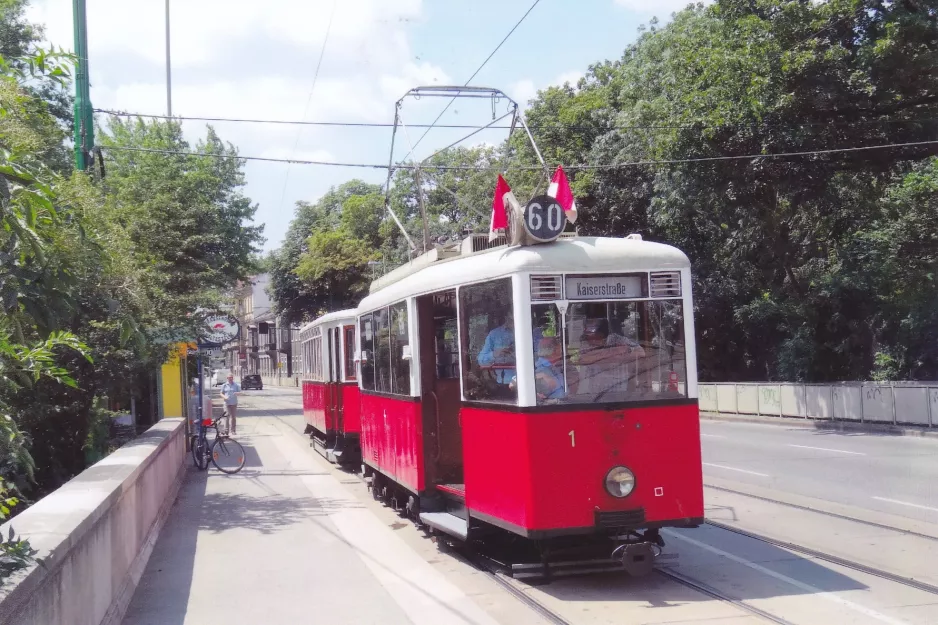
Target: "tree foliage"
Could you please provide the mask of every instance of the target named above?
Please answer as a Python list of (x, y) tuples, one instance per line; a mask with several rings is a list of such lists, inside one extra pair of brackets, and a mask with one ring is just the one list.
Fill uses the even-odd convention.
[[(693, 264), (699, 369), (703, 380), (850, 380), (870, 378), (935, 379), (938, 375), (938, 306), (934, 144), (840, 152), (828, 151), (934, 140), (938, 124), (938, 8), (933, 2), (861, 0), (719, 0), (710, 6), (694, 5), (674, 14), (667, 26), (653, 20), (619, 59), (596, 62), (577, 84), (541, 90), (526, 114), (542, 154), (551, 165), (587, 164), (591, 168), (570, 171), (581, 218), (576, 227), (581, 234), (620, 236), (633, 232), (676, 245), (688, 254)], [(491, 170), (509, 162), (509, 181), (520, 196), (544, 183), (539, 172), (514, 167), (537, 163), (525, 136), (519, 133), (508, 146), (450, 149), (435, 157), (435, 164), (472, 164), (481, 171), (427, 173), (418, 185), (412, 170), (395, 173), (391, 205), (419, 247), (423, 241), (417, 189), (422, 189), (432, 240), (486, 229), (495, 175)], [(335, 209), (320, 221), (297, 217), (289, 241), (280, 252), (280, 271), (312, 294), (330, 279), (326, 273), (304, 270), (305, 282), (295, 272), (304, 253), (337, 261), (312, 248), (335, 241), (312, 233), (341, 223)], [(408, 259), (408, 247), (386, 216), (381, 219), (381, 259), (397, 264)], [(296, 316), (316, 314), (301, 297), (294, 302)], [(469, 200), (462, 205), (443, 189), (445, 185)]]
[(72, 56), (36, 47), (42, 29), (23, 20), (23, 0), (0, 0), (0, 185), (0, 482), (1, 498), (32, 498), (49, 492), (109, 451), (108, 428), (112, 410), (126, 411), (134, 399), (141, 425), (154, 413), (150, 398), (154, 373), (165, 360), (171, 343), (194, 334), (201, 310), (215, 306), (238, 279), (252, 273), (262, 230), (250, 223), (256, 208), (244, 194), (243, 160), (210, 127), (195, 149), (215, 156), (193, 157), (136, 152), (122, 148), (164, 148), (182, 152), (190, 150), (177, 123), (114, 122), (98, 135), (108, 150), (107, 178), (100, 180), (71, 168), (65, 123), (58, 119), (60, 96), (67, 93)]

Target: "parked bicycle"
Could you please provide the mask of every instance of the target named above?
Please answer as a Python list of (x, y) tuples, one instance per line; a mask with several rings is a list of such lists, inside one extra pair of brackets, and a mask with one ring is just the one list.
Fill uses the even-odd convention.
[[(242, 445), (229, 437), (227, 428), (222, 429), (221, 422), (223, 418), (227, 424), (227, 413), (218, 419), (204, 418), (199, 425), (198, 432), (192, 436), (190, 443), (194, 464), (198, 469), (203, 470), (207, 468), (210, 462), (219, 470), (227, 474), (234, 474), (240, 471), (245, 463), (245, 454)], [(210, 445), (206, 433), (211, 429), (215, 429), (215, 436)]]

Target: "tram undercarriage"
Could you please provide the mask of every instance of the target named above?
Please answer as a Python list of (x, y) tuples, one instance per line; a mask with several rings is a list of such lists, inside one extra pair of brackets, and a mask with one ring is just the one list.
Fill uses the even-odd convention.
[[(554, 578), (605, 572), (625, 572), (634, 577), (641, 577), (651, 572), (656, 561), (674, 559), (676, 554), (663, 554), (665, 544), (658, 527), (628, 528), (597, 528), (597, 533), (550, 536), (539, 538), (527, 538), (475, 517), (467, 510), (458, 492), (459, 485), (437, 485), (444, 488), (438, 496), (419, 498), (367, 465), (362, 465), (363, 475), (374, 499), (384, 503), (422, 528), (439, 546), (461, 550), (478, 564), (515, 578), (532, 582), (548, 582)], [(668, 523), (660, 526), (698, 527), (699, 520), (691, 519), (686, 523)]]
[(361, 462), (361, 449), (358, 435), (335, 433), (325, 435), (307, 423), (304, 433), (310, 436), (310, 446), (329, 461), (334, 464), (357, 467)]

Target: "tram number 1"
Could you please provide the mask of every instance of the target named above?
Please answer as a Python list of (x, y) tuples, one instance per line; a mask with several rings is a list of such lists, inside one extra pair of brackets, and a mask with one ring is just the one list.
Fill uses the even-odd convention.
[(570, 438), (571, 442), (571, 447), (575, 447), (575, 434), (574, 430), (572, 430), (567, 434)]

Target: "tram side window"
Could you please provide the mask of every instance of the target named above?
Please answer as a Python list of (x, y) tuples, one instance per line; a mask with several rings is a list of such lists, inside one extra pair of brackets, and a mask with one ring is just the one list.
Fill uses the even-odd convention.
[(375, 356), (374, 360), (375, 372), (375, 391), (385, 393), (391, 393), (391, 353), (389, 316), (387, 308), (382, 308), (373, 313), (375, 329)]
[(409, 346), (409, 335), (407, 302), (401, 302), (390, 307), (390, 343), (391, 393), (402, 395), (410, 395), (410, 360), (403, 358), (404, 347)]
[(344, 354), (344, 358), (345, 380), (352, 381), (356, 379), (355, 362), (354, 358), (355, 346), (355, 330), (354, 326), (345, 326), (343, 329), (345, 349)]
[(366, 390), (375, 390), (375, 365), (374, 338), (373, 317), (370, 313), (362, 316), (360, 320), (360, 347), (362, 355), (361, 366), (361, 374), (362, 388)]
[(484, 283), (466, 286), (459, 289), (459, 302), (462, 326), (463, 384), (465, 396), (468, 400), (517, 403), (515, 337), (512, 305), (511, 279), (507, 278)]

